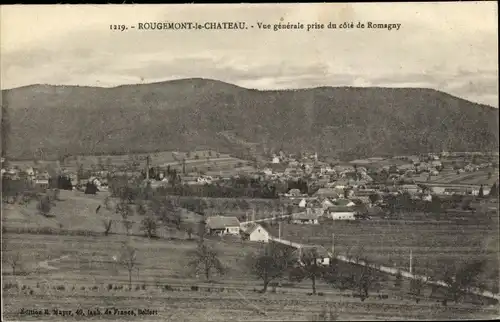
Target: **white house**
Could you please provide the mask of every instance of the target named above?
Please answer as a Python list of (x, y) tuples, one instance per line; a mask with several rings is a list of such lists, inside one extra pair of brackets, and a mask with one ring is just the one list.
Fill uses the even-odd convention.
[(258, 224), (253, 223), (251, 224), (245, 226), (247, 227), (242, 227), (242, 231), (241, 233), (242, 237), (250, 241), (261, 242), (268, 243), (270, 235), (268, 231)]
[(307, 205), (307, 201), (304, 199), (302, 199), (299, 203), (298, 207), (299, 206), (301, 208), (305, 208)]
[(280, 162), (280, 158), (278, 156), (274, 156), (272, 159), (272, 163), (275, 164), (279, 164)]
[(355, 220), (355, 213), (351, 208), (345, 207), (332, 207), (327, 210), (328, 217), (334, 220)]

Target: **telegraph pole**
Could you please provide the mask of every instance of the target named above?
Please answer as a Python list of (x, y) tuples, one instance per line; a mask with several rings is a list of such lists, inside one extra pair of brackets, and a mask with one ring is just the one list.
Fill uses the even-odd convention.
[(334, 235), (336, 234), (332, 233), (332, 256), (336, 256), (334, 255), (335, 251), (334, 242), (335, 241), (334, 238), (335, 236)]
[(279, 236), (278, 234), (279, 237), (277, 238), (281, 239), (281, 221), (279, 221)]
[(412, 249), (410, 249), (410, 264), (409, 271), (411, 275), (412, 273), (412, 263), (413, 265), (412, 260), (413, 262), (412, 255)]
[(149, 175), (150, 161), (150, 157), (149, 154), (146, 158), (146, 180), (149, 181)]

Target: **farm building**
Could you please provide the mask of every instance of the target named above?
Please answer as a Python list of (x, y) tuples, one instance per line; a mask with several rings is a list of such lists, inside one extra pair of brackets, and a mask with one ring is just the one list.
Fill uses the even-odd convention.
[(240, 224), (239, 220), (235, 217), (223, 216), (214, 216), (207, 218), (206, 222), (207, 232), (212, 235), (228, 235), (226, 234), (234, 235), (238, 235), (240, 232)]
[(262, 242), (267, 243), (269, 240), (270, 235), (269, 232), (260, 225), (255, 223), (251, 223), (242, 228), (241, 234), (243, 239), (251, 241)]
[(315, 258), (318, 265), (330, 265), (330, 255), (327, 250), (323, 246), (309, 245), (303, 245), (303, 246), (297, 249), (296, 251), (296, 255), (302, 260), (305, 258)]
[(354, 212), (352, 208), (346, 207), (330, 207), (330, 208), (326, 210), (327, 217), (332, 219), (335, 220), (355, 220), (355, 214), (356, 216), (355, 210)]
[(297, 224), (318, 224), (318, 215), (310, 212), (309, 213), (305, 212), (302, 212), (298, 213), (293, 213), (291, 216), (292, 223)]

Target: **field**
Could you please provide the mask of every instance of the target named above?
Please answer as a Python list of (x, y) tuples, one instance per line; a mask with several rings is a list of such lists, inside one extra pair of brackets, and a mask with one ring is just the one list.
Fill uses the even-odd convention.
[[(98, 308), (103, 312), (105, 308), (132, 309), (137, 315), (138, 309), (157, 310), (155, 315), (127, 316), (110, 315), (85, 318), (93, 320), (106, 319), (120, 320), (193, 321), (210, 320), (214, 321), (233, 320), (310, 320), (324, 309), (331, 309), (343, 320), (441, 319), (490, 318), (498, 315), (498, 307), (465, 303), (442, 306), (433, 298), (423, 299), (418, 305), (408, 293), (408, 284), (401, 289), (393, 288), (391, 277), (385, 279), (381, 293), (387, 298), (379, 298), (375, 292), (364, 303), (352, 296), (352, 291), (341, 291), (318, 281), (317, 287), (322, 296), (310, 296), (310, 281), (281, 286), (264, 295), (254, 292), (262, 287), (262, 283), (252, 275), (245, 260), (247, 254), (262, 250), (261, 244), (242, 241), (238, 238), (212, 238), (206, 241), (218, 251), (221, 260), (228, 270), (224, 276), (212, 275), (212, 282), (207, 282), (187, 265), (193, 257), (190, 252), (196, 248), (196, 240), (188, 240), (186, 233), (169, 230), (161, 230), (157, 239), (142, 237), (136, 217), (132, 236), (127, 236), (115, 214), (107, 211), (96, 213), (95, 208), (102, 203), (104, 195), (87, 196), (77, 192), (61, 191), (61, 201), (57, 201), (50, 219), (37, 215), (33, 203), (27, 206), (5, 205), (3, 211), (4, 247), (2, 267), (4, 294), (4, 317), (8, 320), (40, 320), (37, 316), (20, 315), (21, 309), (47, 309), (72, 310), (74, 315), (77, 309), (87, 310)], [(354, 233), (363, 234), (376, 245), (381, 238), (376, 224), (363, 230), (338, 227), (339, 249), (356, 240)], [(128, 291), (128, 271), (114, 260), (121, 252), (126, 240), (137, 250), (137, 267), (132, 276), (132, 289)], [(115, 219), (117, 223), (109, 236), (103, 236), (102, 217)], [(427, 231), (421, 238), (415, 230), (410, 240), (415, 238), (425, 245), (425, 239), (439, 230)], [(13, 275), (9, 259), (19, 254), (18, 274)], [(394, 227), (391, 234), (402, 248), (403, 233), (397, 234), (401, 227)], [(310, 236), (312, 226), (301, 228), (304, 236)], [(298, 226), (285, 226), (285, 236)], [(66, 317), (50, 316), (50, 320), (62, 320)], [(464, 235), (462, 239), (472, 239), (473, 235)], [(198, 220), (186, 216), (186, 222)], [(392, 240), (385, 240), (389, 248)], [(474, 245), (483, 245), (477, 240)], [(424, 290), (428, 297), (430, 290)], [(315, 242), (322, 241), (318, 236)]]
[[(146, 241), (142, 238), (134, 237), (131, 242), (138, 249), (139, 271), (133, 275), (132, 291), (128, 291), (127, 271), (113, 262), (112, 255), (119, 252), (124, 236), (95, 237), (91, 238), (82, 236), (16, 235), (6, 234), (10, 244), (23, 249), (22, 256), (27, 275), (12, 277), (4, 272), (5, 283), (17, 283), (20, 287), (5, 291), (4, 304), (7, 319), (22, 318), (17, 313), (23, 308), (74, 310), (101, 309), (115, 307), (121, 309), (149, 309), (157, 311), (159, 315), (132, 317), (138, 319), (199, 321), (204, 320), (309, 320), (314, 313), (319, 314), (324, 306), (333, 307), (341, 319), (362, 319), (433, 318), (437, 319), (491, 317), (495, 312), (494, 308), (482, 307), (466, 304), (443, 307), (434, 301), (426, 301), (416, 304), (409, 297), (388, 291), (390, 297), (384, 301), (372, 296), (364, 302), (322, 285), (317, 287), (324, 292), (324, 296), (308, 297), (309, 285), (308, 281), (292, 289), (278, 288), (277, 292), (263, 295), (253, 292), (262, 286), (247, 271), (242, 260), (247, 252), (257, 250), (261, 247), (234, 241), (212, 241), (213, 245), (221, 251), (224, 264), (231, 268), (225, 278), (215, 277), (216, 283), (206, 283), (192, 275), (187, 267), (188, 258), (187, 251), (195, 246), (195, 241), (161, 240)], [(191, 291), (191, 285), (201, 287), (196, 291)], [(111, 315), (112, 319), (119, 320), (124, 317)]]
[[(303, 243), (323, 245), (331, 250), (333, 233), (335, 252), (343, 255), (347, 254), (356, 255), (359, 251), (370, 260), (379, 264), (398, 267), (405, 270), (409, 270), (410, 250), (413, 256), (413, 266), (414, 272), (428, 274), (440, 280), (446, 268), (461, 263), (465, 259), (469, 260), (482, 259), (486, 260), (487, 266), (486, 272), (482, 277), (487, 283), (488, 289), (498, 292), (499, 274), (499, 261), (498, 256), (499, 248), (498, 215), (451, 213), (442, 216), (438, 219), (417, 217), (397, 220), (373, 220), (349, 222), (327, 222), (320, 225), (298, 225), (282, 223), (281, 238)], [(271, 229), (277, 237), (278, 231), (277, 226), (273, 226)]]
[[(498, 181), (499, 173), (497, 168), (480, 169), (480, 170), (473, 172), (466, 172), (458, 174), (453, 170), (448, 168), (444, 170), (437, 176), (432, 176), (430, 181), (427, 181), (428, 176), (427, 172), (421, 175), (417, 175), (412, 177), (415, 181), (429, 182), (433, 183), (456, 184), (468, 184), (479, 185), (483, 184), (489, 187), (495, 182)], [(488, 173), (491, 173), (491, 177), (489, 177)]]

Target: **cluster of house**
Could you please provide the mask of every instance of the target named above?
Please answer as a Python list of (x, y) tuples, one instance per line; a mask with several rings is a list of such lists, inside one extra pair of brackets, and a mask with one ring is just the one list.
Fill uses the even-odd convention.
[(7, 178), (11, 180), (21, 180), (25, 182), (29, 185), (35, 188), (43, 189), (47, 189), (49, 186), (49, 181), (51, 177), (50, 172), (46, 169), (42, 167), (28, 167), (25, 169), (19, 169), (19, 167), (13, 166), (15, 167), (2, 168), (1, 170), (2, 178)]
[(246, 240), (268, 243), (271, 236), (269, 232), (258, 223), (248, 222), (241, 223), (236, 217), (228, 216), (222, 216), (218, 215), (216, 216), (207, 217), (205, 225), (207, 234), (221, 236), (227, 235), (238, 236)]

